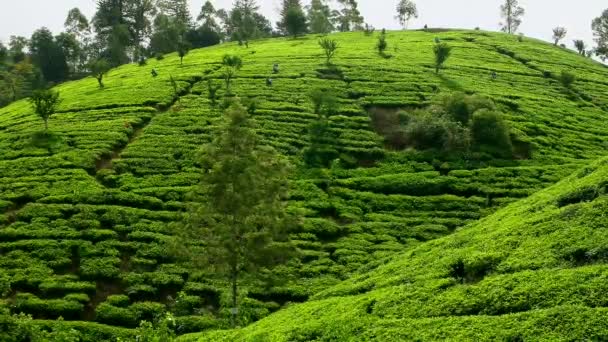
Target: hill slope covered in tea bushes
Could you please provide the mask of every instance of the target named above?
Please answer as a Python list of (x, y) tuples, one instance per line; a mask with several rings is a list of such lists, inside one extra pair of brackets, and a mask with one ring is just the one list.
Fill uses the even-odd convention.
[[(257, 41), (248, 49), (231, 44), (191, 51), (181, 66), (176, 55), (149, 61), (147, 66), (127, 65), (110, 71), (101, 90), (93, 77), (57, 86), (64, 101), (50, 122), (51, 141), (35, 139), (43, 125), (24, 100), (0, 109), (0, 268), (10, 282), (11, 291), (1, 303), (14, 313), (25, 312), (41, 322), (62, 317), (67, 321), (92, 321), (110, 326), (132, 328), (168, 309), (176, 314), (180, 333), (225, 327), (229, 316), (225, 286), (211, 274), (191, 271), (167, 252), (167, 242), (172, 239), (171, 223), (179, 221), (188, 201), (187, 194), (200, 176), (195, 154), (210, 138), (222, 114), (208, 99), (207, 79), (222, 80), (221, 59), (226, 53), (241, 55), (244, 64), (232, 87), (240, 98), (256, 98), (255, 122), (263, 139), (293, 160), (297, 170), (293, 177), (289, 207), (304, 214), (303, 224), (290, 237), (300, 250), (299, 258), (280, 269), (291, 278), (287, 285), (245, 288), (242, 325), (260, 319), (289, 302), (303, 302), (348, 278), (362, 266), (411, 249), (428, 240), (439, 238), (552, 184), (607, 153), (608, 68), (566, 50), (527, 38), (521, 43), (514, 36), (476, 31), (387, 32), (390, 58), (383, 58), (374, 49), (377, 37), (356, 33), (330, 35), (340, 44), (332, 69), (327, 69), (315, 36)], [(370, 113), (381, 110), (424, 108), (442, 94), (456, 91), (487, 96), (502, 110), (511, 129), (528, 151), (527, 158), (498, 159), (484, 153), (465, 158), (435, 151), (394, 150), (374, 129)], [(339, 113), (330, 118), (330, 127), (345, 162), (323, 171), (306, 168), (300, 156), (308, 143), (308, 126), (316, 117), (307, 94), (315, 87), (330, 89), (339, 96)], [(455, 48), (441, 75), (434, 74), (432, 47), (436, 36)], [(562, 70), (571, 70), (579, 80), (568, 90), (556, 78)], [(178, 97), (174, 92), (169, 77), (177, 79)], [(279, 63), (281, 72), (272, 75), (272, 64)], [(266, 86), (266, 77), (273, 77), (273, 86)], [(154, 79), (150, 74), (152, 67), (160, 74)]]
[(602, 159), (551, 187), (461, 229), (449, 236), (425, 243), (393, 258), (379, 262), (339, 285), (319, 293), (306, 303), (291, 306), (239, 331), (223, 331), (182, 337), (182, 341), (454, 341), (600, 341), (608, 339), (608, 302), (606, 297), (608, 270), (608, 159)]

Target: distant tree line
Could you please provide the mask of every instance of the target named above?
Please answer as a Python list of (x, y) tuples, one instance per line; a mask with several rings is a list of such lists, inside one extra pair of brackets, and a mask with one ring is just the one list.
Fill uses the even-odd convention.
[[(64, 33), (55, 34), (43, 27), (34, 32), (31, 37), (11, 36), (7, 42), (0, 42), (0, 106), (31, 95), (34, 91), (57, 83), (90, 75), (96, 76), (101, 87), (103, 75), (109, 68), (131, 62), (145, 63), (145, 59), (177, 51), (182, 61), (190, 49), (214, 45), (226, 41), (235, 41), (247, 47), (252, 39), (276, 36), (298, 36), (306, 33), (325, 34), (336, 31), (358, 31), (373, 32), (373, 28), (365, 22), (356, 0), (336, 0), (336, 8), (332, 8), (329, 0), (312, 0), (309, 5), (303, 6), (301, 0), (282, 0), (279, 19), (274, 28), (269, 19), (261, 14), (256, 0), (234, 0), (231, 10), (216, 9), (210, 0), (203, 4), (196, 19), (191, 16), (187, 0), (96, 0), (97, 8), (93, 17), (89, 19), (77, 8), (71, 9), (67, 14)], [(574, 40), (576, 50), (582, 55), (589, 56), (596, 55), (604, 60), (608, 59), (608, 9), (591, 22), (597, 46), (590, 50), (582, 40)], [(517, 33), (526, 11), (517, 0), (505, 0), (500, 9), (503, 19), (501, 26), (502, 30), (511, 34)], [(411, 19), (418, 17), (418, 10), (413, 0), (402, 0), (397, 3), (395, 19), (406, 29)], [(555, 27), (553, 31), (553, 38), (556, 45), (566, 37), (567, 31), (565, 27)], [(380, 43), (378, 47), (381, 52), (384, 45)]]

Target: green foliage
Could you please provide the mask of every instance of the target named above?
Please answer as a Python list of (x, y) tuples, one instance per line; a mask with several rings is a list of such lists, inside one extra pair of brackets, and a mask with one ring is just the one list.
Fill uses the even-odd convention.
[(378, 51), (381, 56), (384, 56), (385, 52), (385, 51), (388, 47), (388, 42), (387, 44), (385, 30), (383, 29), (378, 39), (378, 41), (376, 45), (376, 47)]
[(180, 39), (177, 45), (177, 51), (178, 55), (180, 58), (180, 65), (183, 65), (183, 61), (184, 57), (188, 54), (191, 48), (191, 43), (186, 40), (182, 38), (183, 39)]
[(246, 110), (236, 101), (227, 111), (225, 122), (217, 133), (217, 138), (211, 143), (205, 146), (203, 154), (200, 159), (204, 172), (197, 190), (199, 205), (193, 209), (183, 234), (190, 239), (204, 242), (204, 253), (194, 251), (193, 257), (202, 260), (208, 260), (203, 264), (215, 267), (217, 272), (226, 273), (226, 279), (231, 285), (232, 324), (235, 325), (238, 312), (238, 283), (242, 281), (243, 274), (274, 263), (287, 261), (289, 246), (286, 242), (287, 217), (284, 201), (286, 196), (288, 163), (279, 157), (273, 149), (260, 144)]
[(409, 21), (413, 18), (418, 18), (418, 12), (416, 4), (410, 0), (400, 0), (397, 6), (397, 14), (396, 18), (397, 18), (404, 29), (408, 29)]
[(242, 60), (239, 56), (233, 55), (223, 55), (222, 63), (224, 70), (223, 74), (226, 85), (226, 93), (230, 95), (231, 87), (231, 83), (232, 79), (236, 76), (237, 72), (241, 69), (243, 64)]
[(480, 151), (506, 158), (511, 158), (513, 153), (513, 147), (510, 136), (510, 130), (507, 124), (491, 99), (478, 95), (467, 95), (463, 93), (452, 93), (438, 96), (430, 107), (424, 110), (397, 111), (386, 111), (378, 110), (374, 112), (372, 117), (375, 128), (379, 133), (383, 134), (387, 142), (394, 148), (401, 149), (412, 147), (419, 150), (432, 149), (443, 151)]
[(602, 12), (601, 15), (592, 20), (592, 28), (598, 45), (596, 49), (595, 48), (596, 55), (600, 57), (604, 62), (608, 57), (608, 8)]
[[(458, 230), (446, 238), (424, 243), (359, 273), (349, 280), (322, 292), (307, 303), (289, 307), (239, 331), (220, 331), (188, 336), (199, 341), (243, 341), (270, 338), (274, 341), (316, 340), (446, 340), (553, 340), (558, 341), (605, 338), (608, 327), (604, 322), (608, 312), (600, 303), (604, 303), (605, 277), (607, 273), (605, 247), (606, 233), (597, 228), (606, 224), (606, 218), (599, 215), (608, 205), (606, 196), (600, 196), (580, 202), (571, 202), (562, 208), (557, 208), (557, 200), (605, 183), (608, 161), (602, 159), (549, 188), (497, 212), (484, 219)], [(577, 256), (577, 263), (572, 260), (572, 255)]]
[(338, 43), (335, 40), (327, 38), (321, 38), (318, 42), (319, 46), (323, 49), (326, 59), (326, 64), (329, 65), (331, 64), (331, 58), (333, 58), (336, 52), (339, 47)]
[[(584, 240), (562, 240), (564, 227), (574, 227), (571, 221), (550, 224), (534, 232), (539, 236), (551, 231), (551, 250), (543, 253), (539, 240), (529, 241), (526, 230), (547, 217), (526, 218), (527, 228), (506, 235), (509, 242), (493, 249), (494, 235), (489, 215), (554, 183), (576, 169), (605, 154), (606, 69), (591, 60), (538, 41), (489, 32), (441, 30), (435, 33), (451, 45), (466, 46), (466, 52), (452, 54), (444, 78), (429, 73), (429, 31), (389, 32), (399, 48), (386, 50), (395, 58), (375, 61), (370, 50), (377, 40), (361, 33), (335, 33), (348, 62), (336, 67), (319, 66), (317, 39), (260, 39), (230, 88), (243, 99), (255, 98), (255, 131), (259, 138), (298, 167), (290, 176), (286, 210), (302, 217), (288, 237), (300, 252), (286, 264), (245, 273), (239, 286), (240, 323), (244, 325), (304, 301), (354, 275), (373, 270), (388, 260), (407, 260), (382, 275), (334, 290), (358, 294), (356, 306), (323, 307), (315, 312), (337, 312), (332, 318), (355, 312), (336, 324), (328, 315), (319, 323), (304, 309), (285, 319), (303, 327), (285, 339), (316, 339), (327, 325), (328, 340), (340, 340), (351, 322), (361, 322), (354, 339), (407, 340), (489, 340), (513, 338), (559, 340), (559, 333), (538, 339), (536, 331), (547, 324), (558, 333), (577, 331), (578, 323), (563, 329), (563, 322), (601, 315), (583, 305), (576, 309), (550, 308), (542, 298), (574, 298), (569, 303), (604, 306), (598, 296), (578, 294), (580, 282), (600, 293), (606, 293), (592, 279), (606, 258), (603, 237), (596, 235)], [(215, 273), (206, 258), (175, 259), (168, 248), (178, 241), (173, 223), (183, 220), (194, 200), (189, 195), (203, 173), (197, 151), (215, 137), (224, 116), (209, 104), (207, 79), (223, 83), (222, 55), (242, 52), (234, 43), (190, 51), (191, 62), (180, 66), (177, 53), (167, 53), (163, 60), (149, 59), (147, 69), (131, 63), (112, 70), (103, 92), (91, 78), (58, 85), (63, 100), (52, 119), (53, 135), (39, 135), (40, 121), (26, 101), (18, 101), (0, 109), (0, 224), (0, 273), (9, 278), (11, 293), (1, 303), (14, 309), (15, 293), (36, 295), (20, 299), (20, 310), (37, 318), (28, 323), (50, 332), (61, 326), (81, 332), (82, 341), (134, 340), (133, 332), (142, 317), (151, 322), (164, 309), (175, 314), (177, 334), (229, 327), (230, 289), (222, 272)], [(436, 96), (456, 90), (490, 99), (508, 127), (513, 147), (513, 156), (502, 157), (492, 146), (447, 149), (396, 149), (373, 130), (368, 112), (378, 108), (390, 111), (398, 132), (404, 132), (404, 123), (418, 108), (440, 116), (439, 122), (458, 122)], [(314, 88), (334, 94), (339, 105), (321, 127), (332, 144), (323, 168), (307, 167), (302, 152), (313, 145), (308, 129), (320, 119), (307, 95)], [(592, 212), (605, 212), (596, 202), (606, 195), (601, 181), (556, 196), (552, 210), (570, 218), (589, 205)], [(440, 247), (443, 252), (413, 264), (421, 273), (409, 274), (409, 251), (438, 242), (483, 218), (485, 228)], [(514, 278), (493, 278), (520, 272), (501, 270), (501, 264), (518, 265), (527, 260), (534, 266), (556, 254), (540, 277), (544, 280), (531, 282), (527, 272)], [(542, 74), (559, 76), (562, 70), (576, 70), (575, 94), (563, 89), (555, 80)], [(385, 297), (366, 297), (365, 291), (405, 273)], [(368, 318), (381, 317), (406, 313), (407, 317), (367, 333)], [(586, 219), (596, 227), (570, 236), (584, 237), (601, 233), (603, 222), (595, 215)], [(465, 281), (448, 276), (451, 265), (462, 259)], [(544, 284), (556, 284), (569, 283), (574, 295), (548, 291)], [(385, 310), (387, 303), (411, 303), (396, 294), (408, 294), (426, 300)], [(273, 78), (273, 87), (263, 86), (273, 63), (281, 63), (281, 73)], [(95, 322), (95, 309), (106, 302), (108, 325)], [(37, 78), (24, 76), (22, 95), (30, 92)], [(475, 241), (480, 243), (459, 255), (452, 247)], [(69, 314), (63, 322), (42, 319), (57, 317), (56, 307)], [(175, 99), (170, 75), (177, 85), (180, 103), (171, 109)], [(32, 65), (14, 65), (12, 53), (7, 60), (8, 71)], [(471, 115), (458, 128), (471, 134)], [(431, 312), (420, 325), (413, 312)], [(418, 279), (428, 280), (432, 290), (420, 290)], [(570, 269), (574, 272), (552, 279), (551, 273)], [(583, 340), (590, 335), (564, 335), (566, 339)], [(449, 258), (435, 268), (427, 266), (439, 258)], [(529, 246), (503, 260), (501, 254)], [(278, 322), (259, 330), (272, 333)], [(193, 238), (178, 247), (198, 245)], [(157, 78), (149, 77), (152, 67), (160, 72)], [(509, 225), (517, 220), (508, 217), (500, 221)], [(528, 304), (539, 311), (522, 312)], [(129, 296), (123, 299), (117, 304), (113, 295)], [(427, 250), (418, 250), (414, 256), (426, 255)], [(589, 316), (571, 316), (581, 311)]]
[(326, 34), (331, 32), (334, 28), (333, 24), (331, 20), (332, 16), (331, 9), (324, 0), (312, 0), (307, 13), (307, 19), (309, 23), (311, 33), (316, 34)]
[(281, 13), (281, 17), (280, 28), (287, 34), (292, 35), (295, 39), (299, 35), (306, 33), (308, 27), (307, 18), (301, 5), (298, 1), (289, 0), (291, 1), (285, 1)]
[(499, 155), (502, 155), (508, 158), (512, 155), (513, 149), (508, 126), (500, 113), (486, 108), (483, 108), (474, 112), (470, 125), (472, 140), (476, 147), (482, 149), (488, 146), (497, 149)]
[(559, 77), (559, 80), (563, 86), (569, 89), (573, 86), (572, 85), (576, 82), (576, 75), (571, 72), (564, 70), (563, 69)]
[(48, 121), (50, 117), (54, 114), (61, 101), (59, 92), (54, 91), (50, 90), (40, 90), (33, 93), (30, 99), (31, 104), (35, 113), (44, 121), (45, 127), (45, 131), (48, 131)]
[(438, 75), (441, 68), (442, 68), (450, 56), (453, 48), (444, 42), (439, 42), (434, 45), (433, 50), (435, 58), (435, 62), (434, 63), (436, 72)]
[(217, 103), (218, 95), (217, 97), (217, 92), (221, 89), (221, 85), (220, 84), (216, 84), (212, 79), (208, 79), (207, 82), (208, 98), (211, 102), (212, 106), (215, 106)]
[(107, 74), (111, 67), (110, 63), (106, 60), (104, 59), (100, 59), (91, 63), (89, 66), (91, 73), (97, 80), (99, 85), (99, 88), (104, 88), (103, 78)]

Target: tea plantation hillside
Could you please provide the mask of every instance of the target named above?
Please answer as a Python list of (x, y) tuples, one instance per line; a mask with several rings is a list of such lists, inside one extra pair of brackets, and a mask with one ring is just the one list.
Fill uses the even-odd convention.
[(222, 331), (181, 337), (181, 341), (495, 341), (605, 341), (608, 337), (608, 304), (606, 294), (608, 290), (608, 235), (606, 229), (608, 225), (608, 159), (602, 159), (551, 187), (461, 229), (450, 236), (425, 243), (391, 259), (371, 265), (349, 280), (316, 295), (307, 303), (291, 306), (239, 331)]
[[(28, 313), (43, 325), (59, 317), (90, 333), (120, 333), (169, 309), (176, 314), (179, 333), (226, 327), (230, 313), (225, 285), (204, 270), (194, 272), (173, 258), (166, 245), (174, 238), (172, 224), (179, 221), (187, 207), (189, 190), (199, 179), (200, 169), (196, 159), (198, 149), (210, 139), (223, 112), (209, 101), (207, 79), (222, 82), (222, 56), (236, 53), (244, 60), (231, 89), (241, 98), (255, 103), (254, 117), (263, 140), (291, 158), (297, 170), (291, 179), (290, 208), (303, 214), (302, 224), (290, 236), (300, 251), (298, 259), (274, 271), (290, 281), (273, 287), (244, 288), (241, 325), (253, 322), (291, 302), (301, 302), (346, 279), (360, 267), (446, 235), (554, 183), (607, 153), (608, 68), (566, 50), (528, 38), (521, 42), (515, 36), (477, 31), (387, 32), (390, 58), (381, 57), (374, 48), (378, 37), (355, 33), (329, 35), (340, 44), (331, 69), (327, 67), (316, 36), (255, 41), (248, 49), (231, 43), (189, 52), (181, 66), (176, 54), (148, 62), (147, 66), (127, 65), (111, 71), (104, 79), (105, 88), (99, 89), (93, 77), (57, 86), (64, 101), (49, 123), (51, 139), (40, 139), (43, 123), (24, 100), (0, 109), (0, 269), (12, 289), (1, 303), (15, 313)], [(373, 113), (426, 107), (441, 94), (459, 92), (488, 96), (501, 108), (514, 136), (516, 158), (498, 159), (487, 153), (466, 155), (392, 148), (374, 129)], [(309, 91), (320, 86), (339, 95), (339, 112), (328, 120), (342, 161), (322, 170), (307, 168), (300, 156), (308, 144), (308, 126), (317, 118), (309, 98)], [(435, 74), (432, 52), (436, 37), (454, 47), (453, 54), (439, 75)], [(563, 70), (574, 72), (579, 80), (568, 89), (557, 80)], [(271, 73), (274, 63), (281, 65), (279, 74)], [(89, 325), (72, 321), (95, 321)], [(176, 79), (176, 90), (169, 79)]]

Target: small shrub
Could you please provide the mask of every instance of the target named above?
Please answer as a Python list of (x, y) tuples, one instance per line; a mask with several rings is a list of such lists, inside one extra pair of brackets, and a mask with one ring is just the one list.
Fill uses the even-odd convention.
[(520, 33), (517, 38), (518, 40), (518, 42), (524, 42), (524, 37), (525, 37), (523, 33)]
[(378, 51), (381, 56), (384, 56), (385, 52), (385, 51), (388, 47), (388, 42), (387, 44), (385, 31), (384, 28), (378, 39), (378, 41), (376, 45), (376, 47)]
[(158, 52), (155, 54), (155, 58), (160, 61), (161, 60), (165, 59), (164, 58), (164, 55), (162, 53)]
[(339, 47), (338, 43), (334, 40), (327, 38), (321, 38), (318, 43), (319, 45), (323, 50), (325, 54), (326, 58), (326, 64), (329, 65), (331, 64), (331, 59), (335, 54), (336, 52)]
[(433, 49), (435, 57), (435, 65), (436, 73), (438, 74), (440, 70), (443, 66), (451, 54), (452, 48), (446, 43), (438, 42), (440, 43), (436, 43)]
[(475, 112), (472, 118), (470, 126), (473, 143), (479, 147), (491, 147), (489, 152), (497, 152), (505, 156), (511, 156), (513, 151), (513, 146), (511, 140), (507, 123), (505, 122), (500, 113), (485, 108)]
[(562, 70), (559, 80), (565, 88), (571, 88), (573, 84), (574, 84), (576, 80), (576, 76), (572, 73), (564, 70), (563, 72)]
[(217, 93), (221, 88), (221, 84), (217, 84), (210, 79), (207, 81), (208, 93), (208, 97), (211, 102), (212, 106), (215, 106), (217, 103)]

